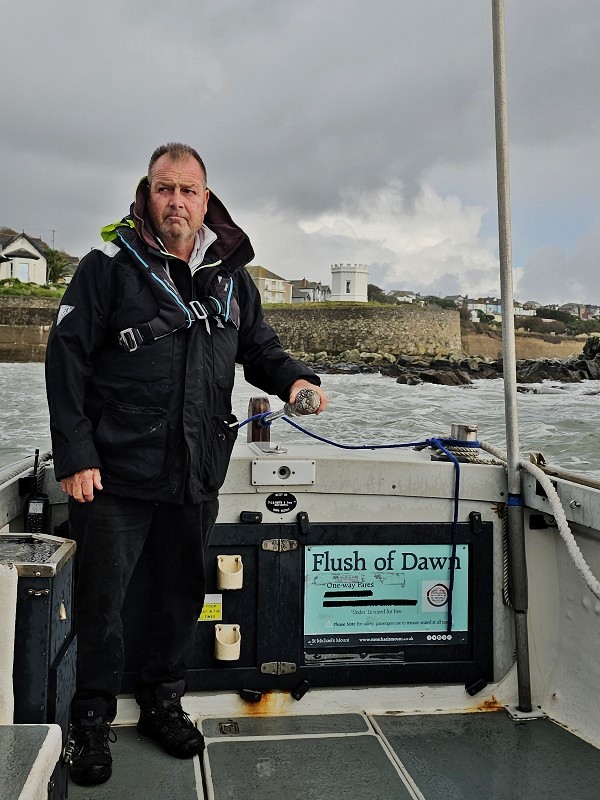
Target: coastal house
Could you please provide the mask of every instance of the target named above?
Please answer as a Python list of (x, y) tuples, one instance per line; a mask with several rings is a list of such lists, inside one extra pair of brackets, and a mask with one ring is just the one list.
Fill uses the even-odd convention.
[(247, 269), (258, 290), (263, 303), (292, 303), (292, 282), (276, 274), (264, 267), (259, 265), (249, 265)]
[(388, 295), (395, 298), (398, 304), (409, 303), (414, 303), (417, 296), (414, 292), (401, 290), (391, 290)]
[(313, 302), (325, 302), (331, 299), (331, 289), (328, 285), (313, 281), (309, 281), (305, 278), (302, 279), (289, 281), (292, 285), (292, 303)]
[(13, 278), (23, 282), (31, 282), (43, 286), (47, 281), (47, 264), (45, 253), (48, 248), (42, 240), (31, 237), (24, 233), (10, 234), (0, 234), (0, 255), (2, 259), (0, 266), (0, 280)]
[(581, 319), (600, 319), (600, 308), (596, 305), (590, 304), (586, 304), (581, 314)]
[(463, 308), (465, 305), (468, 298), (466, 295), (448, 295), (443, 298), (452, 302), (459, 308)]
[(515, 300), (513, 305), (514, 315), (522, 317), (523, 316), (536, 316), (536, 309), (526, 307), (526, 304), (522, 304)]
[(585, 307), (583, 303), (578, 303), (570, 302), (559, 306), (558, 310), (576, 317), (583, 318), (583, 314)]
[(530, 300), (523, 302), (523, 309), (532, 310), (537, 311), (538, 308), (542, 308), (542, 304), (541, 304), (536, 301)]
[(501, 322), (502, 318), (501, 305), (501, 301), (497, 298), (486, 297), (488, 298), (482, 298), (472, 299), (466, 298), (465, 303), (465, 307), (471, 314), (471, 318), (477, 320), (480, 315), (476, 312), (480, 312), (485, 315), (494, 317), (494, 321)]

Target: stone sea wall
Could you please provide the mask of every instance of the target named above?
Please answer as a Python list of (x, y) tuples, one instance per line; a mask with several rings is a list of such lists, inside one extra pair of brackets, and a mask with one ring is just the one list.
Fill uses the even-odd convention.
[(300, 352), (338, 354), (350, 350), (404, 354), (433, 357), (461, 350), (461, 336), (459, 315), (457, 311), (432, 306), (420, 307), (407, 304), (396, 307), (384, 307), (364, 305), (323, 305), (272, 307), (265, 308), (265, 318), (277, 332), (284, 348)]
[[(322, 354), (329, 357), (355, 352), (371, 354), (367, 361), (377, 366), (400, 355), (417, 357), (426, 360), (457, 353), (466, 356), (483, 356), (494, 360), (501, 357), (501, 339), (498, 333), (466, 331), (461, 334), (458, 312), (433, 306), (423, 308), (416, 306), (381, 307), (369, 305), (328, 305), (266, 307), (265, 317), (278, 333), (284, 347), (302, 357), (306, 354), (321, 355), (310, 361), (324, 361)], [(0, 296), (0, 361), (43, 361), (48, 333), (59, 303), (58, 299), (15, 296)], [(516, 340), (517, 359), (563, 359), (581, 354), (585, 340), (561, 336), (547, 337), (517, 333)], [(375, 360), (374, 354), (385, 356)]]
[(60, 298), (52, 298), (17, 296), (0, 296), (0, 325), (5, 326), (51, 326), (60, 302)]
[(0, 296), (0, 362), (39, 362), (44, 361), (48, 334), (59, 304), (59, 298), (47, 298), (16, 296)]
[[(265, 311), (265, 317), (278, 333), (284, 347), (294, 351), (340, 353), (349, 350), (371, 351), (431, 357), (461, 350), (460, 325), (458, 312), (431, 306), (424, 308), (406, 305), (397, 307), (376, 307), (364, 305), (287, 306), (278, 308), (269, 307)], [(48, 328), (55, 318), (58, 301), (54, 299), (21, 297), (0, 297), (0, 361), (43, 361)]]

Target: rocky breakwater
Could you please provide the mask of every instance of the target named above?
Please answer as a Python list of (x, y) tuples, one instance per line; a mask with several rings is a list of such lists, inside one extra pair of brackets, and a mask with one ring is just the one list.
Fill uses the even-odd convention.
[[(321, 374), (345, 374), (378, 373), (393, 378), (399, 383), (410, 385), (425, 383), (460, 386), (470, 385), (475, 380), (498, 378), (503, 376), (503, 359), (493, 359), (482, 356), (468, 356), (459, 352), (450, 353), (446, 356), (429, 359), (417, 356), (396, 355), (391, 353), (363, 352), (355, 349), (345, 351), (339, 354), (294, 352), (294, 356), (301, 359)], [(551, 381), (561, 383), (579, 382), (583, 380), (600, 380), (600, 352), (596, 357), (585, 353), (581, 356), (572, 356), (566, 359), (517, 360), (517, 383), (524, 385), (520, 390), (527, 391), (525, 385)]]

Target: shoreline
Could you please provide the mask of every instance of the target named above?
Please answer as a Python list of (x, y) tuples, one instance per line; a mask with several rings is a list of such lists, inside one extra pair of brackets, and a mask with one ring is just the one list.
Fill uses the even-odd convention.
[[(391, 378), (402, 384), (413, 385), (424, 383), (459, 386), (472, 384), (474, 380), (483, 380), (503, 377), (503, 362), (501, 358), (493, 359), (483, 356), (469, 356), (462, 353), (450, 353), (445, 357), (397, 356), (387, 353), (362, 353), (355, 350), (335, 355), (320, 353), (314, 354), (290, 351), (291, 355), (303, 361), (316, 372), (322, 374), (371, 374), (378, 373)], [(517, 360), (517, 382), (521, 384), (533, 384), (548, 380), (560, 383), (578, 383), (585, 380), (600, 380), (600, 356), (594, 359), (571, 355), (565, 359), (534, 358)]]

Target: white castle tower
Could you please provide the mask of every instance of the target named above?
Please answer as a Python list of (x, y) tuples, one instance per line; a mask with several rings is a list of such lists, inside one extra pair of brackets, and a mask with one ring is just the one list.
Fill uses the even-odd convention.
[(369, 266), (365, 264), (341, 264), (331, 264), (332, 280), (331, 294), (330, 301), (338, 301), (367, 302), (367, 290)]

